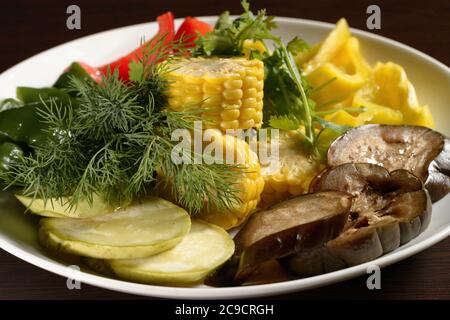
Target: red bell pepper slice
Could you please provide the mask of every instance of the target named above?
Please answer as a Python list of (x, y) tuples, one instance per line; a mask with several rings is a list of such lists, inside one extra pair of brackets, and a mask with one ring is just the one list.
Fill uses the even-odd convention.
[[(132, 61), (136, 61), (143, 57), (144, 48), (150, 48), (156, 44), (163, 36), (164, 38), (164, 45), (168, 44), (173, 40), (175, 32), (174, 22), (174, 18), (173, 13), (169, 11), (159, 16), (158, 15), (157, 20), (159, 26), (159, 30), (157, 34), (150, 40), (145, 43), (144, 44), (125, 56), (124, 56), (113, 62), (102, 66), (98, 68), (105, 75), (110, 69), (112, 73), (116, 68), (119, 73), (119, 78), (126, 83), (129, 79), (129, 63)], [(152, 58), (150, 56), (150, 61)]]
[(199, 34), (203, 35), (209, 32), (213, 31), (213, 27), (209, 24), (189, 16), (188, 15), (180, 26), (174, 38), (175, 42), (183, 37), (183, 42), (188, 45), (185, 47), (192, 47), (195, 45), (194, 43), (198, 35)]

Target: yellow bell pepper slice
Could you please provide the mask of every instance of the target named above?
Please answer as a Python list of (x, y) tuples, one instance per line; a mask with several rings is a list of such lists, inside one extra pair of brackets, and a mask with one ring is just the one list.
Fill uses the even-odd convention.
[[(360, 88), (365, 84), (365, 79), (358, 74), (349, 75), (336, 66), (330, 63), (326, 63), (311, 72), (307, 78), (310, 84), (313, 88), (318, 88), (332, 79), (335, 79), (324, 87), (316, 91), (312, 91), (311, 97), (316, 103), (319, 108), (326, 104), (334, 104), (345, 100), (350, 97)], [(330, 107), (326, 109), (333, 108)]]
[(371, 71), (371, 67), (369, 65), (362, 56), (358, 39), (354, 37), (350, 37), (340, 53), (338, 53), (330, 62), (337, 66), (341, 69), (346, 73), (351, 74), (358, 74), (361, 76), (365, 77), (369, 75)]
[(304, 66), (304, 70), (305, 74), (308, 74), (319, 67), (321, 65), (333, 59), (343, 48), (350, 37), (350, 32), (348, 24), (346, 20), (342, 18), (337, 23), (335, 29), (329, 34), (320, 47), (318, 51), (310, 61)]
[(421, 125), (432, 127), (434, 126), (434, 121), (427, 106), (422, 106), (419, 104), (415, 90), (412, 84), (408, 79), (405, 71), (401, 66), (391, 62), (385, 63), (377, 63), (373, 71), (370, 81), (356, 93), (356, 99), (359, 99), (372, 102), (376, 104), (400, 111), (403, 115), (402, 123), (406, 124)]

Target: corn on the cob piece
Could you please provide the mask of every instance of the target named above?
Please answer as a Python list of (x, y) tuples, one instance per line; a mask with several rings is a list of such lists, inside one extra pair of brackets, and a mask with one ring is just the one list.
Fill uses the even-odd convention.
[(260, 128), (262, 124), (264, 69), (263, 63), (258, 60), (249, 60), (242, 58), (215, 58), (195, 58), (178, 60), (171, 65), (169, 92), (169, 108), (176, 111), (201, 108), (206, 110), (202, 115), (205, 128), (215, 128), (223, 130), (230, 129), (237, 129)]
[(314, 176), (321, 171), (324, 167), (322, 163), (312, 157), (308, 151), (302, 145), (302, 138), (299, 133), (292, 131), (280, 131), (279, 138), (279, 160), (275, 170), (269, 166), (261, 166), (261, 172), (265, 182), (264, 189), (261, 195), (260, 207), (265, 208), (294, 196), (309, 192), (309, 185)]
[(257, 206), (264, 187), (264, 180), (261, 174), (259, 161), (256, 153), (251, 150), (249, 146), (245, 141), (233, 136), (227, 135), (218, 130), (214, 130), (214, 141), (219, 141), (216, 139), (222, 139), (223, 151), (223, 155), (224, 161), (227, 154), (232, 154), (236, 161), (242, 167), (242, 172), (238, 177), (235, 183), (234, 187), (239, 191), (238, 196), (241, 202), (227, 211), (219, 211), (215, 208), (211, 208), (200, 213), (198, 217), (209, 222), (217, 225), (227, 230), (237, 226), (244, 222)]
[[(240, 169), (232, 169), (235, 170), (241, 170), (237, 176), (233, 186), (238, 192), (237, 196), (240, 202), (233, 205), (233, 207), (221, 211), (216, 208), (208, 206), (206, 202), (203, 210), (194, 216), (219, 226), (227, 230), (240, 225), (252, 213), (259, 203), (260, 197), (264, 187), (264, 180), (261, 174), (259, 161), (256, 153), (251, 150), (249, 146), (245, 141), (230, 135), (226, 135), (219, 129), (209, 130), (210, 138), (215, 144), (219, 142), (222, 149), (222, 155), (216, 154), (213, 157), (223, 163), (234, 163), (240, 166)], [(159, 186), (158, 194), (162, 197), (174, 202), (176, 202), (174, 195), (170, 194), (165, 183)]]

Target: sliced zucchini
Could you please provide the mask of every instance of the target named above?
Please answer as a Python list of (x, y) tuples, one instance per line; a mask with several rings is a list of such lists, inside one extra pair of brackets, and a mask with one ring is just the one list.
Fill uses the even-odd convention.
[(190, 229), (190, 217), (186, 211), (168, 201), (154, 197), (142, 203), (133, 205), (121, 210), (109, 214), (91, 218), (80, 219), (62, 218), (44, 218), (40, 220), (38, 234), (39, 243), (52, 250), (96, 258), (107, 259), (127, 259), (147, 257), (171, 248), (180, 242)]
[(46, 202), (42, 199), (33, 199), (33, 198), (20, 195), (15, 195), (16, 198), (31, 212), (38, 215), (46, 217), (54, 217), (87, 218), (110, 213), (115, 210), (104, 202), (103, 202), (101, 198), (95, 195), (93, 197), (93, 202), (91, 206), (87, 201), (80, 201), (75, 208), (71, 209), (69, 204), (70, 200), (68, 197), (48, 199)]
[(113, 274), (119, 277), (127, 280), (145, 283), (181, 285), (191, 284), (200, 282), (209, 274), (230, 258), (234, 251), (234, 242), (226, 231), (217, 226), (198, 220), (193, 220), (190, 232), (188, 233), (178, 245), (171, 249), (150, 257), (139, 259), (115, 260), (108, 260), (102, 261), (94, 259), (88, 259), (87, 264), (94, 269), (102, 273)]

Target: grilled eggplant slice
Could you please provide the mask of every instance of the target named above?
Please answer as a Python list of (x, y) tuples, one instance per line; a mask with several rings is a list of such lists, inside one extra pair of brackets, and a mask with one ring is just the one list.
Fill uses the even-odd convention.
[(405, 170), (396, 170), (390, 173), (384, 167), (367, 163), (349, 163), (327, 169), (311, 183), (311, 192), (317, 192), (327, 190), (336, 190), (352, 194), (354, 197), (350, 215), (343, 232), (320, 248), (298, 251), (293, 255), (283, 260), (284, 265), (298, 274), (309, 275), (324, 273), (370, 261), (397, 248), (417, 236), (428, 226), (431, 215), (431, 202), (427, 192), (423, 187), (422, 182), (415, 175)]
[(280, 203), (266, 210), (255, 213), (238, 233), (234, 239), (236, 247), (236, 251), (231, 260), (227, 263), (207, 281), (208, 284), (217, 286), (231, 284), (242, 284), (260, 266), (265, 262), (287, 256), (299, 250), (315, 248), (334, 238), (341, 233), (347, 220), (352, 201), (352, 197), (347, 193), (335, 191), (303, 195)]
[(328, 165), (333, 167), (346, 163), (371, 163), (380, 165), (391, 171), (398, 169), (408, 170), (421, 179), (429, 193), (433, 202), (437, 201), (450, 192), (450, 140), (439, 133), (426, 127), (401, 125), (402, 126), (388, 125), (364, 125), (351, 130), (339, 138), (330, 146), (327, 156)]

